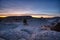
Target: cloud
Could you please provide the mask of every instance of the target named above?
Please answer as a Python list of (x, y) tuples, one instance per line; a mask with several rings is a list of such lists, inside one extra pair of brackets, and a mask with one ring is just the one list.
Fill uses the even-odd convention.
[(42, 0), (44, 1), (40, 0), (41, 1), (37, 0), (39, 1), (34, 0), (36, 1), (31, 0), (27, 1), (29, 0), (0, 0), (0, 6), (1, 4), (0, 9), (0, 13), (16, 13), (20, 14), (18, 13), (22, 14), (20, 13), (26, 14), (24, 13), (28, 14), (32, 14), (30, 13), (35, 14), (52, 14), (50, 15), (54, 14), (52, 15), (57, 14), (59, 14), (60, 15), (59, 11), (58, 2), (59, 1), (53, 0), (48, 0), (50, 1), (44, 0), (46, 1)]

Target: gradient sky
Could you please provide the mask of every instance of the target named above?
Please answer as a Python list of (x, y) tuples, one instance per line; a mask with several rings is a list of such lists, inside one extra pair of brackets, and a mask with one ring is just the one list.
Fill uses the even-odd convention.
[(44, 14), (53, 15), (60, 16), (60, 11), (59, 13), (60, 7), (60, 0), (0, 0), (0, 14), (3, 13), (12, 13), (25, 14)]

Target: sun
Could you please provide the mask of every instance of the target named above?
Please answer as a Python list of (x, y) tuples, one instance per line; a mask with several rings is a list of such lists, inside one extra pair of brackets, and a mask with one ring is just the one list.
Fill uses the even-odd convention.
[(41, 16), (31, 16), (34, 18), (41, 18)]

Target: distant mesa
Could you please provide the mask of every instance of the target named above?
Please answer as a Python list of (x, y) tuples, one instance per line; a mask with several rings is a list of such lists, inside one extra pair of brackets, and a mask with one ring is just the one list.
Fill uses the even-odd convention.
[(5, 17), (0, 17), (0, 21), (11, 22), (15, 21), (19, 21), (25, 19), (29, 19), (33, 17), (29, 16), (6, 16), (8, 17), (3, 16)]

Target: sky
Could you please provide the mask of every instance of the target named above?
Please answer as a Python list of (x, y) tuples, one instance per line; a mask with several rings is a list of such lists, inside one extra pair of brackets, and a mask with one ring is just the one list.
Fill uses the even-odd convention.
[(0, 0), (0, 14), (6, 13), (9, 14), (9, 13), (12, 14), (46, 14), (51, 15), (60, 16), (60, 0)]

